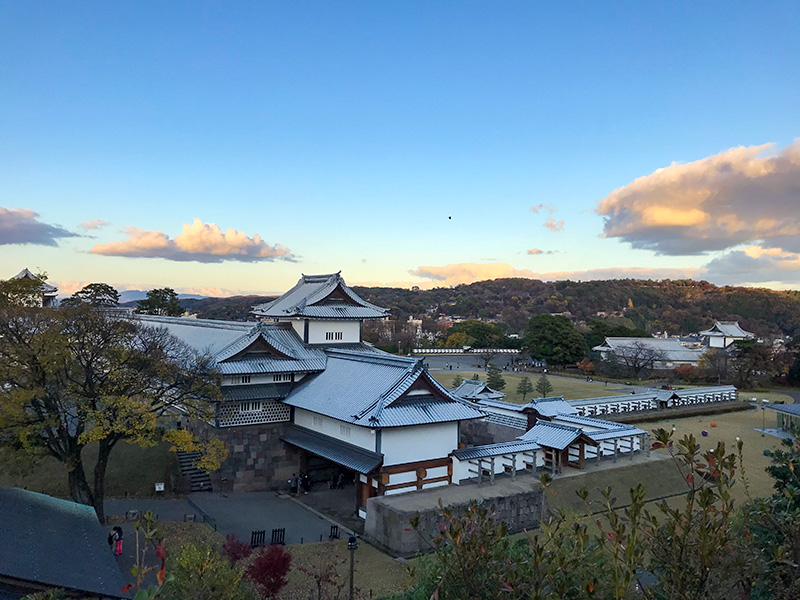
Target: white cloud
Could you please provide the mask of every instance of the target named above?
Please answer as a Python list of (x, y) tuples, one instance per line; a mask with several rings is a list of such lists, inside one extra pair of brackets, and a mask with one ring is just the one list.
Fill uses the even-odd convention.
[(538, 214), (540, 211), (545, 211), (549, 213), (549, 214), (553, 214), (556, 210), (554, 206), (547, 204), (542, 203), (535, 205), (531, 206), (531, 212)]
[(79, 227), (85, 230), (93, 230), (105, 227), (109, 225), (110, 223), (102, 219), (92, 219), (86, 221), (79, 224)]
[(673, 163), (614, 191), (601, 201), (596, 211), (605, 218), (603, 237), (622, 239), (636, 248), (650, 249), (662, 254), (688, 255), (732, 248), (743, 243), (758, 243), (772, 247), (800, 253), (800, 139), (792, 145), (773, 155), (765, 155), (772, 145), (733, 148), (712, 156), (684, 164)]
[(77, 235), (58, 226), (44, 223), (38, 220), (39, 215), (34, 210), (23, 208), (6, 208), (0, 207), (0, 245), (30, 244), (35, 245), (58, 246), (58, 239), (72, 237)]
[(229, 261), (255, 262), (272, 260), (277, 258), (291, 260), (292, 256), (289, 249), (279, 244), (271, 245), (266, 242), (256, 233), (252, 237), (233, 229), (228, 229), (224, 232), (215, 223), (204, 223), (199, 219), (195, 218), (192, 224), (183, 223), (183, 232), (171, 240), (163, 231), (149, 231), (132, 227), (126, 228), (127, 240), (95, 245), (90, 253), (112, 256), (157, 258), (178, 261), (194, 261), (207, 263)]
[(544, 226), (552, 231), (556, 232), (561, 231), (564, 227), (565, 221), (561, 220), (556, 221), (554, 218), (549, 218), (545, 221)]

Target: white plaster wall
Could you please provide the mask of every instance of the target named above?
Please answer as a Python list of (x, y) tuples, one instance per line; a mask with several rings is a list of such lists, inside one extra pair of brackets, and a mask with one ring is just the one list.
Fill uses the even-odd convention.
[[(409, 483), (416, 482), (416, 471), (400, 473), (390, 475), (389, 484), (392, 485), (402, 483)], [(426, 469), (427, 472), (426, 479), (445, 477), (447, 476), (447, 466)], [(385, 494), (387, 495), (402, 493), (416, 490), (416, 485), (402, 488), (389, 490)], [(447, 481), (423, 484), (423, 489), (426, 489), (443, 485), (447, 485)]]
[[(298, 425), (315, 431), (374, 452), (376, 436), (367, 428), (351, 424), (300, 408), (295, 408), (294, 423)], [(350, 437), (343, 437), (340, 428), (342, 426), (350, 427)], [(314, 424), (314, 416), (321, 420), (321, 424)]]
[[(309, 338), (308, 342), (312, 344), (339, 343), (356, 343), (360, 341), (360, 321), (349, 321), (322, 320), (318, 321), (309, 321)], [(339, 332), (343, 333), (343, 340), (326, 340), (326, 332)], [(303, 334), (300, 332), (301, 338)]]
[(384, 466), (393, 465), (445, 457), (458, 447), (458, 426), (457, 422), (444, 423), (406, 427), (386, 428), (382, 430), (381, 451), (384, 455)]
[[(469, 461), (460, 461), (454, 457), (453, 460), (453, 483), (457, 484), (465, 480), (478, 477), (476, 473), (470, 471), (470, 467), (474, 472), (476, 469), (476, 464), (470, 465)], [(517, 472), (526, 471), (526, 465), (530, 464), (530, 460), (519, 453), (514, 462)], [(494, 470), (496, 475), (505, 473), (505, 464), (509, 464), (510, 460), (501, 462), (500, 457), (495, 457), (495, 466)], [(544, 465), (544, 457), (542, 449), (535, 452), (535, 465), (537, 469)], [(484, 469), (488, 468), (488, 463), (484, 462)]]
[[(273, 374), (250, 374), (251, 379), (249, 383), (243, 384), (234, 382), (242, 376), (239, 375), (229, 376), (224, 376), (222, 384), (225, 385), (249, 385), (269, 383), (290, 383), (288, 382), (274, 382), (273, 378)], [(296, 383), (302, 380), (307, 374), (305, 373), (295, 373), (294, 382)]]

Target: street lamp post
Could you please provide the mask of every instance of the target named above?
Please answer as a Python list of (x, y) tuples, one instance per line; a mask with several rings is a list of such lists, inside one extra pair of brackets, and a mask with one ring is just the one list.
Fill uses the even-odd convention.
[(357, 539), (355, 535), (351, 535), (348, 540), (348, 548), (350, 552), (350, 588), (349, 599), (353, 600), (354, 596), (354, 553), (358, 546)]

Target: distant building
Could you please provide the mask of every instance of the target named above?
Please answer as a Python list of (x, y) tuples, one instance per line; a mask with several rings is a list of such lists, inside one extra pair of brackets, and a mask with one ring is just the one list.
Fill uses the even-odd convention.
[(754, 339), (755, 335), (742, 329), (737, 321), (717, 321), (709, 330), (701, 331), (700, 335), (706, 338), (709, 348), (726, 348), (737, 341), (748, 339)]
[(700, 357), (704, 353), (703, 349), (685, 348), (677, 338), (660, 339), (643, 337), (606, 337), (603, 344), (593, 347), (592, 350), (598, 352), (603, 360), (618, 359), (621, 363), (636, 361), (647, 363), (647, 368), (655, 370), (670, 370), (682, 365), (697, 366)]
[(56, 298), (59, 290), (54, 286), (42, 281), (26, 268), (25, 268), (11, 279), (19, 279), (24, 278), (40, 282), (41, 298), (41, 307), (52, 307), (57, 304)]
[(765, 407), (776, 411), (777, 415), (777, 421), (778, 427), (785, 431), (792, 431), (793, 428), (796, 429), (800, 428), (800, 404), (777, 404), (773, 405), (767, 405)]
[(67, 591), (68, 597), (91, 598), (131, 598), (120, 590), (126, 583), (107, 543), (107, 531), (99, 522), (93, 507), (17, 488), (0, 487), (0, 599), (14, 599), (47, 589), (61, 588)]

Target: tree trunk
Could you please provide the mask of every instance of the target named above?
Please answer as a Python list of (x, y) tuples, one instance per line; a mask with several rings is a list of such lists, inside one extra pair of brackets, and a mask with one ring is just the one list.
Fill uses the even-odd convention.
[(79, 449), (77, 454), (73, 455), (66, 463), (68, 471), (68, 481), (70, 493), (73, 500), (78, 503), (93, 506), (94, 504), (94, 496), (87, 482)]
[(105, 486), (105, 476), (108, 463), (108, 459), (113, 445), (108, 439), (100, 440), (99, 446), (97, 462), (94, 469), (94, 498), (93, 505), (97, 514), (98, 518), (101, 523), (105, 522), (104, 508)]

